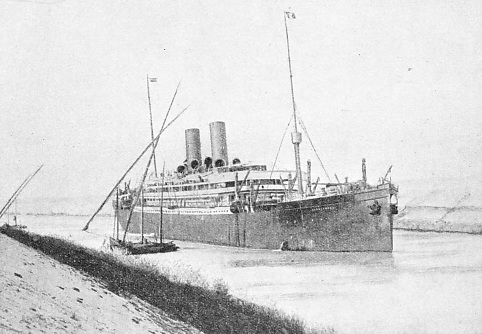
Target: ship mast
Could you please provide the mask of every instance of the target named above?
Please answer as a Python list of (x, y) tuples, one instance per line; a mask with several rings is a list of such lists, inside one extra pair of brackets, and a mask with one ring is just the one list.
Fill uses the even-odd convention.
[[(147, 89), (149, 108), (150, 120), (151, 140), (153, 143), (154, 141), (154, 136), (153, 123), (151, 106), (150, 91), (150, 87), (149, 82), (157, 82), (157, 78), (150, 78), (148, 74), (147, 77)], [(153, 150), (153, 158), (155, 175), (157, 178), (157, 166), (155, 152), (155, 148), (156, 147), (152, 146)]]
[(296, 105), (294, 96), (293, 79), (291, 64), (290, 50), (289, 43), (289, 38), (287, 24), (287, 18), (295, 18), (294, 14), (289, 12), (284, 12), (284, 19), (286, 35), (287, 44), (288, 60), (290, 75), (291, 90), (293, 110), (294, 126), (294, 132), (291, 133), (291, 137), (294, 148), (295, 155), (296, 173), (298, 181), (298, 191), (301, 196), (303, 196), (303, 191), (302, 176), (300, 158), (300, 151), (299, 147), (302, 140), (302, 134), (298, 131), (297, 124)]

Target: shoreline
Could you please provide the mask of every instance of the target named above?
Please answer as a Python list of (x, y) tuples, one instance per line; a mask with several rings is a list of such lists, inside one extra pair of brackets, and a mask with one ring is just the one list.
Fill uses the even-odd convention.
[(398, 226), (400, 227), (393, 227), (393, 230), (406, 231), (411, 232), (432, 233), (437, 233), (444, 234), (442, 233), (454, 234), (475, 235), (482, 235), (482, 232), (461, 231), (453, 230), (446, 230), (428, 229), (430, 228), (422, 229), (414, 227), (404, 227)]
[(91, 333), (95, 332), (112, 333), (140, 332), (151, 333), (203, 333), (188, 324), (171, 319), (161, 310), (133, 296), (123, 297), (111, 292), (100, 282), (73, 269), (69, 265), (62, 264), (41, 252), (31, 248), (12, 238), (0, 233), (0, 250), (2, 254), (0, 262), (0, 280), (2, 310), (0, 314), (0, 331), (15, 333), (43, 333), (47, 332), (66, 333)]
[[(92, 280), (102, 282), (103, 288), (116, 295), (123, 296), (128, 296), (127, 301), (133, 296), (167, 315), (170, 319), (193, 326), (196, 330), (211, 333), (323, 333), (305, 327), (303, 322), (292, 316), (287, 316), (280, 311), (274, 310), (241, 300), (230, 295), (226, 287), (221, 284), (211, 289), (207, 289), (186, 283), (174, 282), (163, 276), (153, 267), (141, 261), (137, 263), (130, 258), (127, 263), (118, 256), (85, 248), (68, 241), (48, 236), (42, 236), (17, 229), (3, 227), (0, 232), (21, 243), (23, 247), (33, 247), (40, 254), (63, 266), (67, 265), (69, 270), (73, 272), (79, 270)], [(332, 329), (324, 332), (333, 333)], [(49, 277), (43, 277), (48, 281)]]

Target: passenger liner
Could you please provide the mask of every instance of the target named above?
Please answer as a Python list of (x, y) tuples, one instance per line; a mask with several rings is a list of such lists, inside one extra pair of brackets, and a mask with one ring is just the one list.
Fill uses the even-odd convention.
[[(356, 182), (334, 183), (323, 184), (311, 181), (310, 172), (302, 173), (302, 183), (296, 180), (297, 171), (268, 170), (266, 165), (242, 164), (238, 158), (229, 163), (225, 122), (212, 122), (210, 126), (210, 132), (212, 156), (202, 159), (199, 128), (185, 130), (186, 150), (186, 162), (172, 172), (149, 178), (142, 188), (134, 191), (124, 189), (114, 204), (120, 225), (126, 228), (133, 196), (142, 192), (141, 199), (133, 209), (128, 228), (131, 233), (158, 233), (161, 219), (163, 238), (241, 247), (293, 250), (330, 251), (393, 251), (392, 235), (393, 215), (397, 213), (397, 188), (385, 178), (377, 185), (367, 185), (364, 160), (362, 167), (362, 179)], [(301, 138), (301, 133), (295, 133), (291, 138)]]
[(392, 235), (393, 215), (397, 213), (397, 188), (384, 177), (378, 185), (369, 185), (366, 181), (366, 169), (364, 161), (362, 167), (362, 180), (355, 182), (321, 184), (312, 181), (309, 165), (305, 174), (301, 172), (299, 148), (303, 137), (297, 128), (297, 116), (294, 96), (287, 22), (286, 18), (295, 18), (294, 14), (285, 12), (284, 17), (290, 74), (294, 127), (291, 138), (294, 146), (296, 171), (267, 170), (266, 165), (244, 164), (238, 159), (229, 160), (225, 122), (214, 122), (210, 124), (211, 156), (202, 160), (199, 128), (185, 130), (186, 148), (186, 163), (178, 167), (176, 171), (151, 178), (137, 190), (124, 189), (114, 203), (118, 220), (124, 229), (133, 232), (155, 233), (162, 238), (200, 242), (231, 246), (291, 250), (334, 251), (393, 251)]

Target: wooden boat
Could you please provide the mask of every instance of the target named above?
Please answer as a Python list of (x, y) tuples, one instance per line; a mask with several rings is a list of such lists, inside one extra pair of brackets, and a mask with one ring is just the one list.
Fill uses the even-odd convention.
[(111, 237), (109, 238), (110, 246), (110, 250), (116, 249), (120, 249), (125, 250), (127, 254), (136, 255), (143, 254), (162, 253), (176, 251), (179, 247), (175, 245), (172, 241), (167, 243), (150, 242), (148, 241), (143, 243), (139, 242), (126, 242)]
[[(115, 212), (114, 231), (115, 238), (110, 236), (109, 241), (109, 247), (111, 250), (116, 249), (120, 249), (125, 250), (126, 254), (133, 255), (161, 253), (176, 251), (179, 247), (175, 245), (172, 241), (165, 243), (162, 236), (162, 214), (157, 226), (157, 231), (159, 234), (159, 242), (154, 242), (150, 241), (144, 237), (144, 230), (143, 223), (144, 219), (143, 210), (143, 206), (141, 209), (141, 226), (140, 230), (141, 234), (141, 241), (138, 242), (126, 241), (126, 236), (129, 226), (125, 226), (124, 235), (122, 241), (119, 237), (119, 222), (117, 209)], [(118, 188), (116, 199), (116, 205), (119, 205), (119, 197), (120, 191)], [(143, 193), (140, 194), (143, 198)]]

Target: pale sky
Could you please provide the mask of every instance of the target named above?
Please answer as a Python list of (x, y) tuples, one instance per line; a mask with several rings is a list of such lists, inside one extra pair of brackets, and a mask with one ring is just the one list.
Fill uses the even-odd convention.
[[(292, 112), (283, 10), (296, 13), (296, 20), (288, 20), (296, 102), (299, 113), (332, 179), (334, 174), (354, 180), (361, 178), (361, 158), (367, 159), (369, 181), (374, 182), (393, 164), (392, 177), (393, 181), (430, 177), (479, 177), (482, 166), (482, 4), (479, 0), (456, 1), (197, 1), (24, 1), (0, 0), (0, 171), (2, 178), (0, 197), (8, 196), (24, 178), (43, 163), (44, 169), (25, 192), (27, 196), (69, 196), (106, 194), (150, 140), (146, 74), (159, 79), (150, 86), (156, 133), (159, 129), (177, 83), (182, 80), (172, 116), (191, 103), (189, 110), (161, 137), (157, 163), (171, 170), (185, 160), (184, 130), (196, 126), (201, 132), (203, 156), (211, 155), (208, 124), (213, 121), (226, 121), (229, 158), (272, 164)], [(294, 167), (293, 150), (287, 133), (277, 166), (290, 169)], [(324, 176), (304, 133), (301, 158), (303, 166), (311, 158), (315, 173)], [(130, 177), (137, 179), (144, 163)]]

